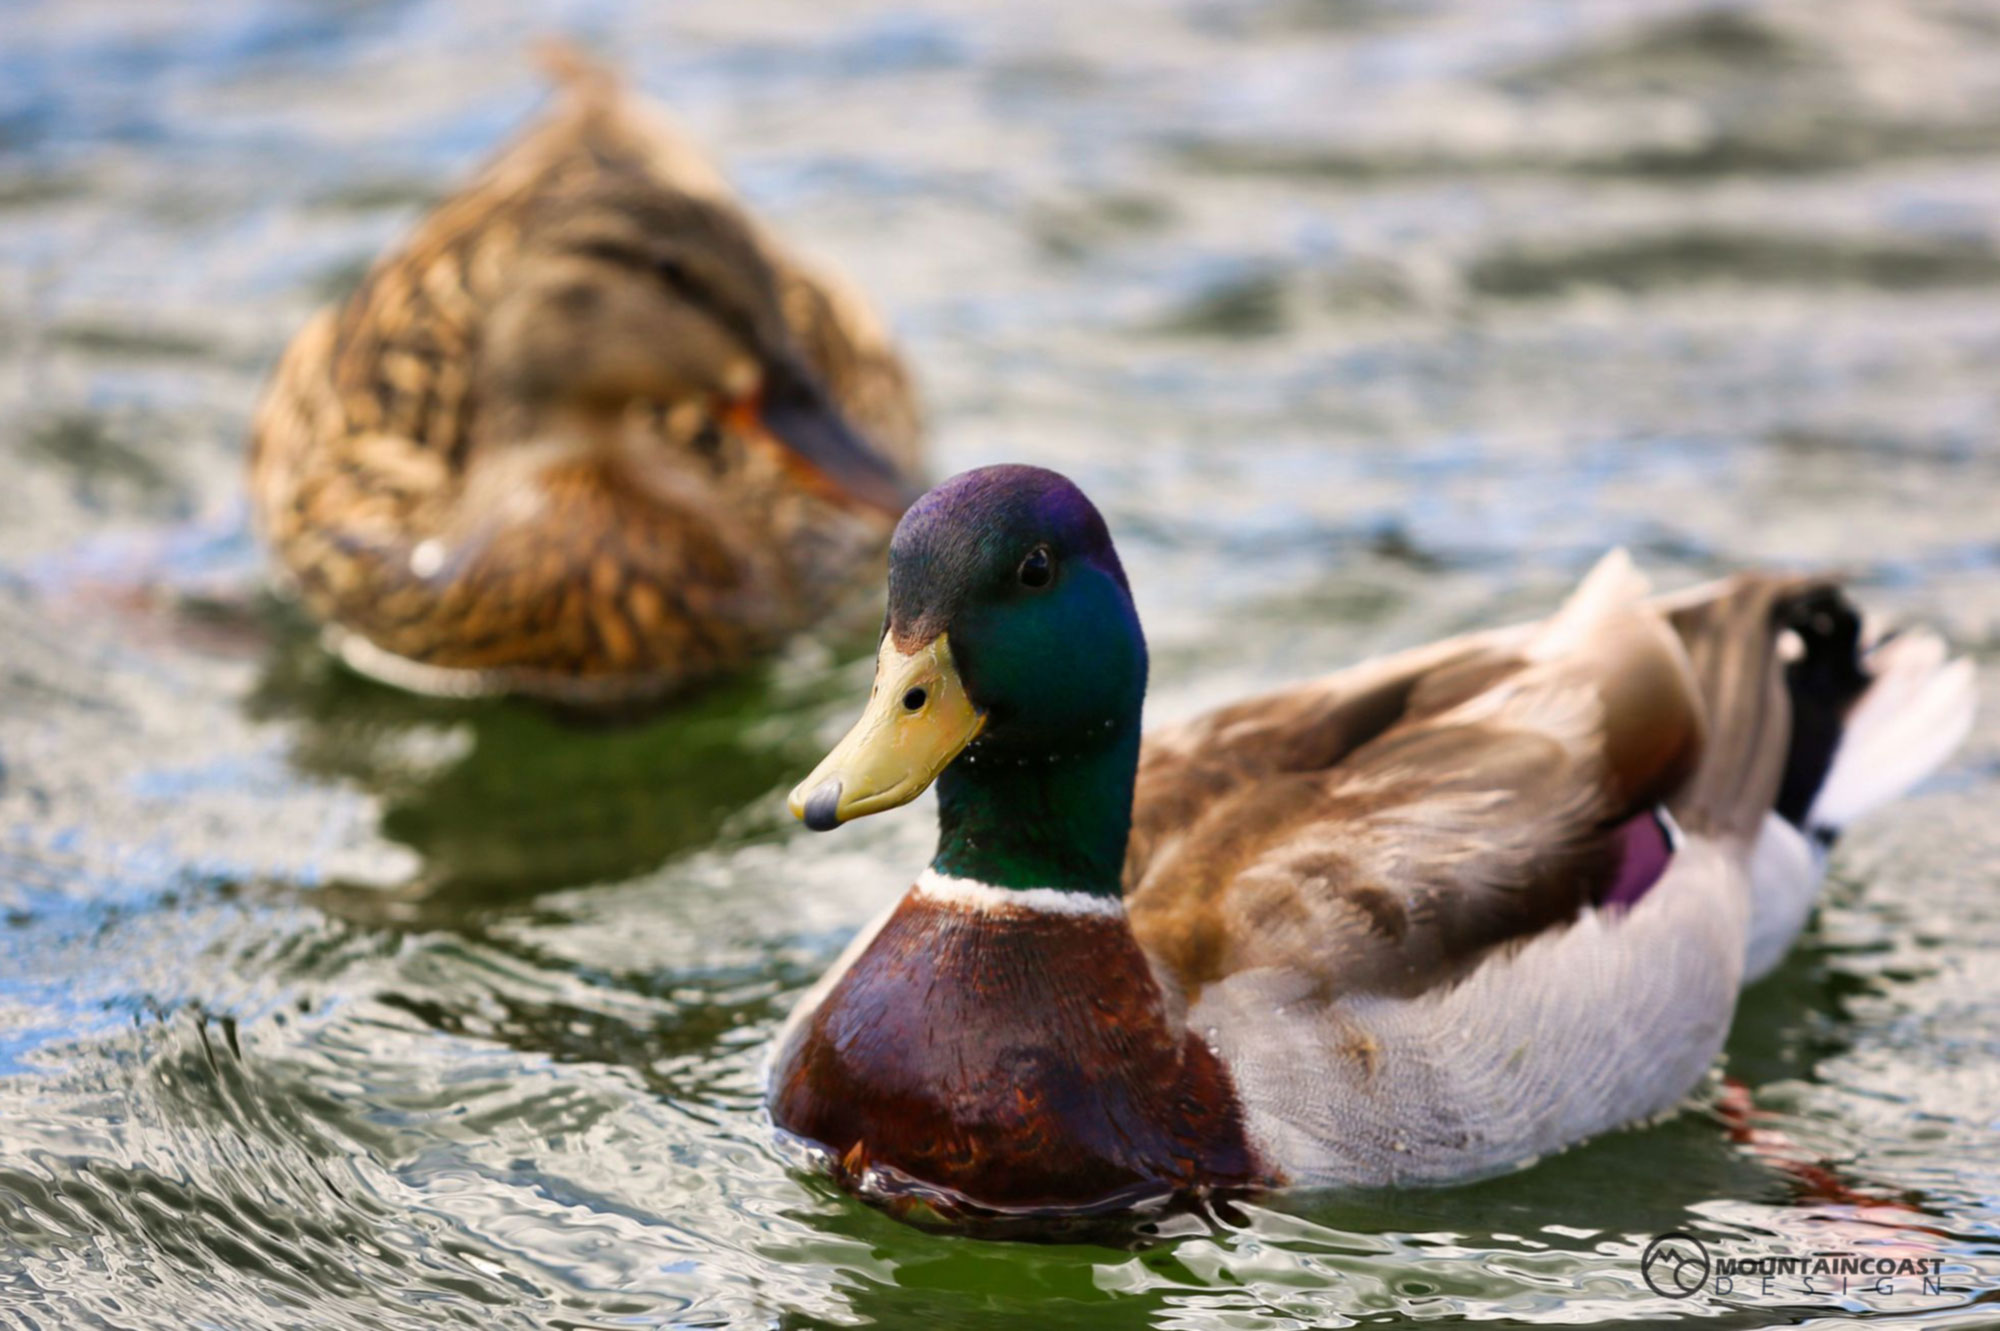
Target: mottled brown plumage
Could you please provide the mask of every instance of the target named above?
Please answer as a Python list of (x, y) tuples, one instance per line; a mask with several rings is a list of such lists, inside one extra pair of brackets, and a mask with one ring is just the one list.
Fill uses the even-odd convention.
[[(821, 617), (838, 597), (873, 574), (919, 457), (919, 421), (905, 372), (872, 314), (839, 284), (800, 265), (743, 213), (707, 162), (602, 71), (559, 54), (560, 103), (377, 264), (350, 300), (313, 318), (287, 351), (255, 420), (250, 481), (259, 524), (307, 606), (341, 635), (350, 659), (401, 684), (452, 691), (520, 691), (585, 702), (655, 694), (745, 663)], [(776, 437), (802, 417), (832, 417), (831, 405), (866, 441), (844, 472), (809, 465)]]

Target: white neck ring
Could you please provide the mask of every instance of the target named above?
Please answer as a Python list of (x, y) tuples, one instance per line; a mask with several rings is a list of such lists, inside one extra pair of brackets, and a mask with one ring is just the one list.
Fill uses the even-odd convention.
[(980, 913), (1028, 912), (1057, 915), (1122, 919), (1126, 914), (1124, 900), (1086, 891), (1045, 887), (1023, 888), (999, 887), (970, 879), (954, 877), (926, 867), (912, 889), (919, 895), (937, 902)]

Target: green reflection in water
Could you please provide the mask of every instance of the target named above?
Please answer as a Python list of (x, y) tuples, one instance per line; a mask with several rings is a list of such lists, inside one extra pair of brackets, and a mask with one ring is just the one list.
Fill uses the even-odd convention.
[[(551, 889), (631, 878), (693, 848), (744, 841), (768, 833), (783, 811), (774, 793), (813, 760), (818, 707), (842, 694), (837, 678), (790, 679), (774, 665), (663, 705), (608, 714), (571, 712), (520, 699), (456, 700), (413, 696), (357, 675), (331, 660), (298, 623), (285, 624), (245, 710), (259, 720), (286, 719), (294, 726), (291, 761), (303, 775), (352, 781), (381, 799), (380, 835), (415, 852), (421, 868), (402, 884), (330, 884), (323, 903), (337, 913), (374, 922), (447, 927), (472, 923), (484, 913), (516, 907)], [(849, 657), (865, 652), (866, 642), (851, 642)]]

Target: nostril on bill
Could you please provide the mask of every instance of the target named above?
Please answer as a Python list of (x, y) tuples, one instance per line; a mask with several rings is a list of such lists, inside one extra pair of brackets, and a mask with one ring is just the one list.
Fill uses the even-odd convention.
[(837, 778), (830, 778), (819, 786), (805, 801), (803, 819), (806, 826), (813, 831), (829, 831), (840, 825), (837, 810), (842, 791), (842, 781)]

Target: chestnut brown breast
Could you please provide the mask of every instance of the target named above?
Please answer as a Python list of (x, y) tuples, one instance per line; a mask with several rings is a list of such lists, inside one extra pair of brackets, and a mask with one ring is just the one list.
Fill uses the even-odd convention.
[(1072, 1210), (1216, 1187), (1269, 1185), (1244, 1138), (1234, 1087), (1225, 1069), (1198, 1036), (1169, 1022), (1156, 980), (1123, 917), (1006, 910), (976, 911), (911, 893), (827, 995), (783, 1055), (773, 1078), (772, 1115), (780, 1127), (832, 1150), (850, 1175), (881, 1165), (982, 1208)]

